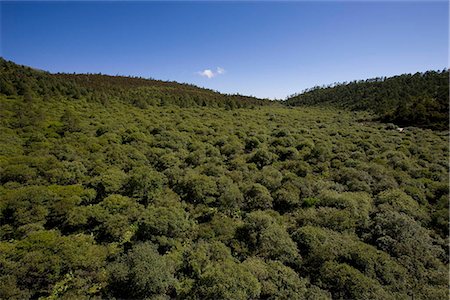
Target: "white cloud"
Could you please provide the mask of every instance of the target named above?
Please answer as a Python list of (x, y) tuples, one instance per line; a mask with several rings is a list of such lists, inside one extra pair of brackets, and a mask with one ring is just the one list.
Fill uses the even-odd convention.
[(198, 72), (198, 74), (204, 77), (210, 78), (208, 79), (215, 77), (213, 76), (217, 76), (216, 75), (213, 71), (209, 69), (206, 69), (200, 72)]
[(201, 76), (206, 77), (209, 79), (210, 79), (217, 76), (217, 75), (221, 75), (225, 73), (225, 69), (221, 68), (222, 67), (218, 67), (217, 66), (216, 71), (214, 71), (210, 69), (206, 69), (202, 71), (196, 73)]
[(224, 74), (225, 73), (225, 69), (221, 68), (222, 67), (217, 67), (217, 74)]

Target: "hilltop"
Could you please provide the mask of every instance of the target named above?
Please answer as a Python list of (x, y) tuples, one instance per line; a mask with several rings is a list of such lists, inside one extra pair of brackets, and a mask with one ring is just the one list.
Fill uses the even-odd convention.
[(269, 100), (240, 95), (227, 95), (208, 89), (202, 88), (192, 85), (137, 77), (115, 76), (96, 74), (74, 74), (60, 73), (54, 74), (25, 66), (21, 66), (0, 57), (0, 93), (8, 96), (15, 95), (22, 95), (28, 98), (35, 97), (47, 98), (62, 97), (77, 99), (83, 98), (105, 104), (109, 101), (116, 100), (144, 108), (150, 105), (163, 106), (172, 104), (183, 107), (201, 106), (216, 107), (223, 107), (228, 109), (275, 104)]
[(18, 95), (27, 98), (55, 98), (60, 97), (74, 99), (82, 98), (101, 103), (105, 105), (112, 101), (118, 101), (142, 108), (150, 106), (163, 106), (174, 105), (182, 107), (220, 107), (228, 109), (281, 105), (294, 106), (318, 106), (343, 109), (353, 111), (368, 111), (377, 116), (372, 120), (388, 123), (394, 123), (400, 126), (411, 126), (441, 130), (449, 129), (448, 115), (449, 111), (449, 74), (448, 70), (401, 75), (387, 78), (383, 77), (335, 84), (328, 86), (315, 87), (291, 96), (285, 101), (274, 101), (236, 94), (230, 95), (188, 84), (135, 77), (103, 75), (99, 74), (83, 74), (51, 73), (15, 64), (0, 57), (0, 93), (9, 96)]
[(380, 121), (391, 122), (403, 126), (414, 126), (442, 130), (448, 129), (449, 97), (449, 73), (447, 69), (442, 71), (430, 71), (422, 73), (407, 74), (386, 78), (376, 78), (337, 84), (329, 86), (315, 87), (288, 98), (286, 104), (292, 106), (328, 106), (353, 110), (368, 110), (374, 112)]

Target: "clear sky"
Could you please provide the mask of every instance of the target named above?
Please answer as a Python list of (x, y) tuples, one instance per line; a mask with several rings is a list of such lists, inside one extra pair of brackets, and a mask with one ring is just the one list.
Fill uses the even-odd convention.
[(14, 62), (54, 72), (83, 72), (140, 76), (191, 83), (228, 93), (236, 93), (273, 98), (284, 98), (288, 95), (316, 85), (436, 69), (448, 68), (448, 2), (417, 1), (413, 2), (346, 2), (342, 1), (324, 2), (184, 2), (1, 2), (1, 56)]

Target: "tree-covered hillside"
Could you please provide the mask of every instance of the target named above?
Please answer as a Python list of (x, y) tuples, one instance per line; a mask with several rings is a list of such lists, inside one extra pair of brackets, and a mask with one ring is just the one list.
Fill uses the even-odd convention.
[(381, 121), (392, 122), (404, 126), (415, 126), (441, 130), (448, 129), (449, 122), (448, 118), (449, 110), (449, 71), (445, 70), (440, 72), (430, 71), (424, 73), (408, 74), (386, 78), (377, 78), (333, 85), (334, 86), (317, 87), (307, 90), (300, 94), (289, 97), (285, 103), (292, 106), (305, 105), (326, 105), (353, 110), (369, 110), (376, 113)]
[[(362, 121), (369, 119), (368, 113), (318, 107), (284, 107), (280, 105), (257, 105), (254, 99), (235, 99), (238, 109), (221, 102), (226, 96), (188, 86), (166, 83), (154, 87), (137, 84), (142, 80), (88, 75), (52, 75), (3, 62), (0, 101), (0, 299), (382, 299), (448, 299), (448, 291), (448, 174), (449, 139), (447, 135), (427, 129), (413, 128), (400, 132), (382, 123)], [(172, 87), (190, 95), (211, 95), (205, 107), (169, 91)], [(174, 102), (149, 102), (146, 92), (174, 97)], [(139, 105), (127, 98), (135, 93), (146, 105)]]
[(114, 76), (95, 74), (53, 74), (24, 66), (20, 66), (12, 62), (0, 58), (0, 93), (7, 95), (19, 95), (29, 99), (34, 97), (43, 98), (67, 97), (77, 99), (83, 98), (91, 101), (105, 104), (109, 101), (114, 100), (129, 103), (141, 108), (151, 105), (161, 106), (174, 105), (185, 107), (198, 106), (221, 107), (229, 109), (244, 107), (251, 107), (263, 105), (273, 105), (274, 102), (241, 95), (226, 95), (207, 89), (201, 88), (191, 85), (136, 77)]

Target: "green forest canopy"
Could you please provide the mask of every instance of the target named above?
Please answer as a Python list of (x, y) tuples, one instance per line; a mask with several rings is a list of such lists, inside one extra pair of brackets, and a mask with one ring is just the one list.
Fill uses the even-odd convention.
[(162, 106), (171, 105), (176, 105), (184, 107), (199, 106), (222, 107), (229, 109), (243, 107), (251, 107), (263, 105), (271, 105), (275, 102), (237, 94), (233, 95), (227, 95), (207, 89), (197, 87), (193, 85), (135, 77), (113, 76), (98, 74), (67, 74), (61, 73), (53, 74), (24, 66), (20, 66), (0, 58), (0, 92), (5, 95), (21, 95), (27, 98), (36, 97), (66, 97), (76, 99), (82, 98), (105, 104), (109, 101), (116, 100), (134, 105), (140, 108), (144, 108), (150, 105)]
[(449, 73), (447, 69), (442, 71), (430, 71), (422, 73), (407, 74), (386, 78), (377, 78), (314, 88), (307, 90), (300, 94), (291, 96), (287, 99), (286, 104), (294, 106), (303, 105), (316, 105), (337, 107), (352, 110), (368, 110), (376, 113), (381, 121), (392, 122), (404, 126), (416, 126), (441, 130), (448, 129), (449, 122), (448, 118), (449, 110)]
[(448, 163), (449, 143), (448, 134), (414, 127), (400, 133), (387, 124), (364, 121), (373, 117), (372, 113), (325, 107), (291, 107), (241, 96), (228, 96), (190, 86), (131, 78), (96, 75), (56, 75), (34, 70), (3, 61), (1, 70), (0, 121), (0, 299), (11, 299), (322, 299), (448, 299)]

